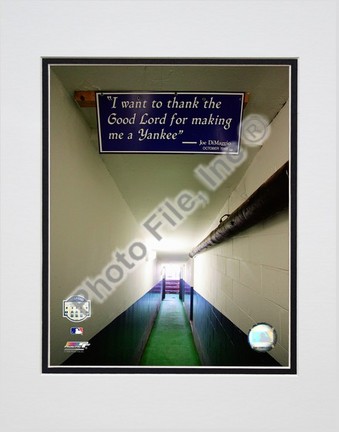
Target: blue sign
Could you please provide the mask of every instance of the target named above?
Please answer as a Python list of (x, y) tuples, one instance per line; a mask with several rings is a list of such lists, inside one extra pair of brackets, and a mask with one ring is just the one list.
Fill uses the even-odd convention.
[(214, 92), (210, 93), (174, 92), (96, 92), (96, 99), (100, 153), (200, 153), (215, 154), (226, 153), (235, 154), (239, 153), (241, 124), (244, 98), (244, 93), (236, 93)]

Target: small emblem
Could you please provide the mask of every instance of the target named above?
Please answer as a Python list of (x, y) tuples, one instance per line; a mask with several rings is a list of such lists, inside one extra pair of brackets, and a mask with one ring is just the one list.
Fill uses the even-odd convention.
[(79, 322), (83, 321), (91, 316), (91, 304), (90, 300), (86, 300), (83, 296), (77, 296), (73, 296), (63, 301), (63, 317), (64, 317), (73, 322)]
[(87, 342), (77, 341), (67, 341), (65, 346), (64, 347), (64, 351), (67, 352), (82, 352), (90, 346), (90, 343), (86, 341)]
[(70, 334), (75, 335), (83, 335), (84, 329), (83, 331), (83, 327), (71, 327), (70, 330)]
[(276, 331), (273, 327), (266, 323), (260, 323), (252, 327), (248, 335), (248, 341), (250, 345), (253, 350), (261, 352), (265, 352), (269, 351), (274, 348), (277, 341), (277, 335)]

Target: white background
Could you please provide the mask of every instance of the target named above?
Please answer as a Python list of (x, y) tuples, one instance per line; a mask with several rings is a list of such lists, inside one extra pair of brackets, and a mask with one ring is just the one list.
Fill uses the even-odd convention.
[[(33, 1), (1, 0), (1, 245), (1, 426), (3, 431), (148, 431), (270, 431), (335, 431), (335, 369), (335, 151), (335, 2), (319, 1), (99, 1)], [(299, 57), (298, 200), (298, 376), (234, 376), (84, 375), (41, 375), (41, 60), (41, 56), (88, 57)]]

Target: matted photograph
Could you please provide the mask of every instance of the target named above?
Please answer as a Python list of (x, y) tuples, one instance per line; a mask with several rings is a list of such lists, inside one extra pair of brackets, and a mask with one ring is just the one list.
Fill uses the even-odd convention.
[(0, 155), (0, 309), (0, 430), (6, 432), (271, 432), (335, 432), (337, 407), (336, 358), (336, 178), (336, 1), (313, 1), (161, 0), (87, 0), (0, 0)]
[(124, 58), (46, 58), (42, 58), (43, 119), (43, 320), (42, 367), (43, 373), (240, 374), (295, 374), (297, 370), (296, 238), (297, 59), (275, 58), (238, 59)]

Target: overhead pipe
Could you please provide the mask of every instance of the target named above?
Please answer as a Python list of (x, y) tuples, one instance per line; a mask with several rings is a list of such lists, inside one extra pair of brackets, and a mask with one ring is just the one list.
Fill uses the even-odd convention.
[(288, 207), (289, 199), (289, 162), (287, 162), (257, 189), (249, 198), (224, 220), (221, 219), (218, 227), (214, 230), (191, 251), (188, 255), (192, 258), (199, 253), (213, 246), (217, 245), (239, 233), (264, 220), (278, 212)]

